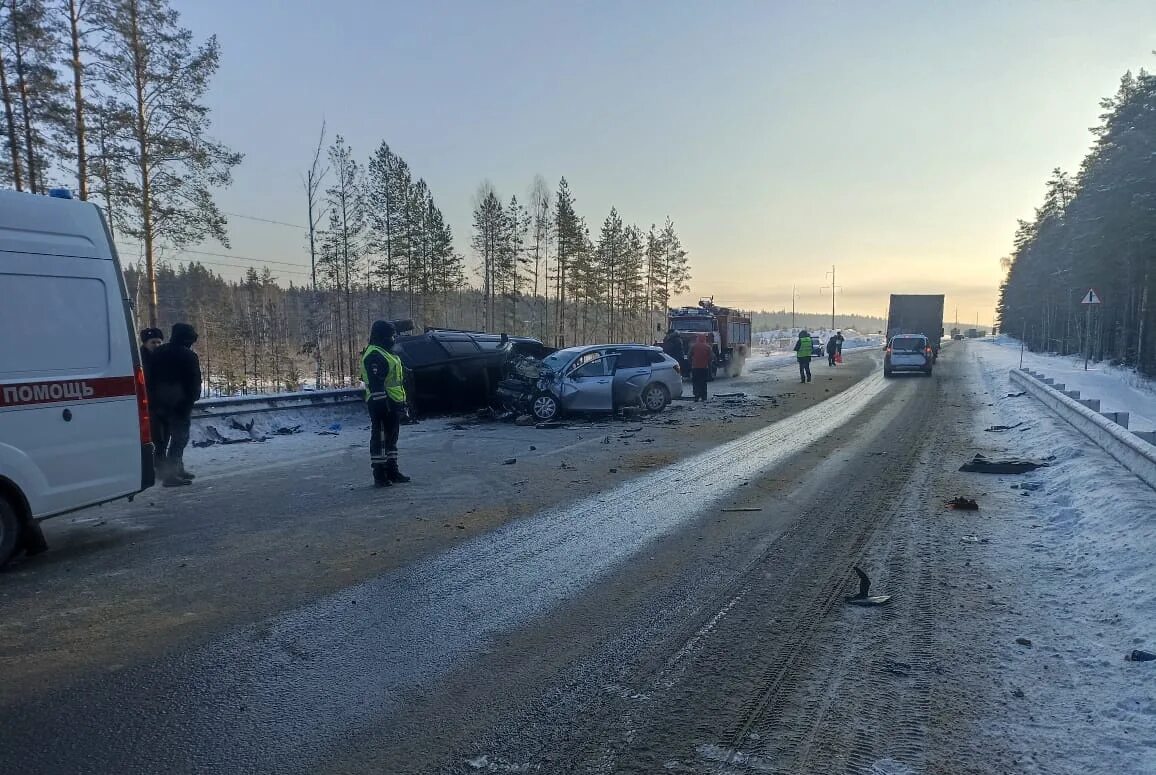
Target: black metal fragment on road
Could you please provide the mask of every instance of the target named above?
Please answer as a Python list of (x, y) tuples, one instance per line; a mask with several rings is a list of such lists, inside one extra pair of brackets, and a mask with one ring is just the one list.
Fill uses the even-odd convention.
[(972, 460), (962, 465), (959, 470), (963, 472), (972, 472), (990, 474), (1020, 474), (1029, 472), (1049, 465), (1049, 462), (1016, 459), (996, 460), (990, 459), (983, 455), (977, 453)]
[(944, 504), (947, 508), (955, 510), (978, 511), (979, 506), (976, 500), (967, 498), (962, 496), (958, 496)]
[(1125, 657), (1126, 661), (1141, 662), (1156, 661), (1156, 654), (1147, 651), (1136, 649)]
[(985, 429), (986, 432), (1001, 432), (1018, 428), (1024, 425), (1023, 420), (1013, 425), (994, 425)]

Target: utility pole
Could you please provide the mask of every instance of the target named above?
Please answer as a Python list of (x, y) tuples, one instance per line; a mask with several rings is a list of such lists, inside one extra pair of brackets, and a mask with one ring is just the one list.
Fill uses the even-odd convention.
[(836, 285), (835, 280), (835, 265), (833, 265), (832, 270), (828, 273), (832, 279), (829, 288), (825, 287), (821, 290), (825, 292), (829, 290), (831, 297), (832, 308), (831, 313), (831, 331), (836, 331), (836, 325), (835, 321), (836, 317), (836, 291), (842, 288)]
[(792, 296), (791, 319), (791, 324), (792, 332), (794, 331), (796, 322), (796, 301), (797, 295), (796, 286), (792, 285)]

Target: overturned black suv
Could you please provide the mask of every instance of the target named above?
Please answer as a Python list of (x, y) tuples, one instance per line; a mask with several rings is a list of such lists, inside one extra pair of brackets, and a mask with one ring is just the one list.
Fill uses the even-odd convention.
[(395, 349), (409, 373), (409, 397), (411, 405), (421, 414), (455, 413), (479, 409), (492, 405), (497, 388), (513, 362), (522, 357), (544, 358), (553, 351), (537, 339), (461, 330), (427, 328), (421, 333), (397, 337)]

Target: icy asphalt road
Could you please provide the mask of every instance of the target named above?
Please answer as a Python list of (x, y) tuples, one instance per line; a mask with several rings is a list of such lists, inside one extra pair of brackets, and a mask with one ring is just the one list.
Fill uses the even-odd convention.
[[(237, 540), (253, 542), (240, 557), (251, 566), (234, 594), (262, 596), (271, 584), (288, 584), (281, 550), (296, 538), (314, 541), (324, 572), (293, 583), (317, 586), (303, 604), (228, 627), (195, 628), (148, 656), (115, 648), (97, 627), (93, 654), (77, 655), (75, 670), (56, 648), (57, 671), (38, 671), (26, 661), (4, 691), (0, 758), (27, 772), (892, 772), (971, 772), (964, 764), (942, 760), (943, 736), (959, 731), (959, 721), (936, 693), (936, 601), (945, 571), (928, 563), (925, 536), (893, 535), (894, 516), (918, 511), (947, 491), (939, 480), (968, 445), (957, 427), (974, 407), (959, 397), (964, 383), (948, 352), (934, 379), (883, 381), (872, 368), (843, 372), (843, 391), (744, 427), (728, 442), (725, 432), (700, 441), (702, 451), (680, 460), (660, 448), (718, 427), (720, 418), (691, 417), (664, 439), (596, 428), (551, 442), (553, 485), (564, 496), (515, 518), (464, 523), (461, 540), (444, 546), (391, 520), (367, 523), (409, 547), (367, 575), (364, 564), (333, 553), (345, 520), (356, 541), (370, 534), (333, 471), (289, 466), (268, 469), (264, 493), (250, 492), (242, 508), (255, 514), (271, 507), (332, 512), (321, 531), (277, 536), (277, 528), (212, 536), (190, 523), (178, 535), (206, 552), (189, 551), (187, 563), (202, 573)], [(912, 604), (871, 617), (839, 606), (856, 561), (874, 570), (878, 582), (910, 591)], [(157, 631), (182, 633), (178, 606), (143, 597), (118, 599), (146, 639)], [(619, 450), (616, 466), (636, 465), (626, 477), (595, 475), (592, 462), (620, 443), (645, 446), (645, 451)], [(5, 643), (34, 648), (40, 623), (31, 615), (6, 624)], [(103, 545), (81, 542), (80, 569), (116, 587), (118, 570), (89, 560)], [(155, 573), (179, 577), (167, 540), (144, 564)], [(68, 594), (70, 579), (40, 567), (48, 597)], [(447, 487), (450, 511), (488, 500)], [(75, 617), (101, 587), (76, 584)], [(854, 655), (872, 668), (856, 687)], [(125, 512), (121, 531), (150, 530)], [(322, 479), (298, 491), (290, 483), (311, 475)], [(18, 587), (33, 585), (30, 567), (21, 570)], [(870, 728), (855, 724), (856, 712), (872, 717)], [(191, 620), (206, 617), (190, 598)], [(886, 645), (874, 654), (859, 639)], [(84, 650), (83, 627), (71, 648)], [(464, 470), (446, 470), (447, 485)]]

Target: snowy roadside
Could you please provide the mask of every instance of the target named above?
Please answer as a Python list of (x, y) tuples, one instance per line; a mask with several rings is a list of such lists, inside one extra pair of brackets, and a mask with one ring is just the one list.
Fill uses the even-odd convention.
[[(1006, 358), (988, 355), (1006, 349), (987, 344), (966, 350), (988, 405), (976, 414), (970, 433), (984, 454), (1029, 458), (1054, 457), (1050, 466), (1022, 476), (958, 475), (982, 505), (979, 514), (955, 513), (940, 538), (957, 546), (958, 556), (966, 557), (957, 594), (973, 600), (962, 621), (948, 623), (947, 637), (972, 644), (972, 658), (959, 667), (961, 684), (982, 690), (967, 698), (979, 726), (962, 745), (961, 760), (994, 765), (992, 748), (1005, 750), (1016, 773), (1080, 772), (1121, 773), (1156, 772), (1156, 662), (1132, 662), (1123, 660), (1133, 649), (1156, 651), (1156, 566), (1150, 550), (1156, 543), (1156, 493), (1085, 438), (1028, 396), (1012, 398)], [(987, 432), (986, 427), (1021, 423), (1025, 426), (1001, 433)]]
[[(1130, 413), (1129, 429), (1136, 431), (1156, 431), (1156, 382), (1144, 378), (1127, 369), (1092, 363), (1086, 372), (1083, 367), (1083, 359), (1078, 357), (1038, 354), (1024, 351), (1023, 365), (1065, 384), (1068, 390), (1081, 390), (1082, 397), (1101, 400), (1101, 411), (1110, 412), (1125, 411)], [(1020, 342), (1010, 337), (1002, 335), (993, 339), (980, 340), (969, 344), (969, 349), (977, 354), (985, 364), (999, 367), (1006, 370), (1019, 367), (1020, 359)]]

